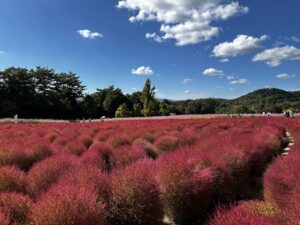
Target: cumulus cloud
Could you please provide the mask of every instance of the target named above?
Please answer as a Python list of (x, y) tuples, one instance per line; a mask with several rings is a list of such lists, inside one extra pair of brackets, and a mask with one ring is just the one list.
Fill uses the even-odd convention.
[(266, 62), (266, 64), (272, 67), (275, 67), (281, 65), (284, 60), (300, 60), (300, 49), (297, 48), (293, 46), (286, 46), (284, 47), (277, 47), (269, 49), (266, 50), (254, 56), (254, 57), (252, 60), (253, 62), (264, 61)]
[(286, 73), (284, 73), (276, 75), (276, 78), (281, 79), (289, 79), (294, 78), (297, 76), (294, 74), (290, 75)]
[(226, 58), (218, 60), (222, 63), (226, 63), (230, 61), (229, 60), (228, 58)]
[(213, 52), (213, 56), (218, 57), (234, 57), (239, 55), (243, 55), (257, 49), (261, 48), (261, 42), (267, 39), (269, 37), (266, 35), (264, 35), (258, 38), (253, 37), (251, 36), (243, 35), (239, 35), (231, 42), (227, 42), (221, 43), (214, 48)]
[(193, 79), (187, 78), (186, 78), (181, 82), (184, 84), (185, 84), (189, 83), (193, 81)]
[(163, 41), (163, 40), (158, 34), (154, 33), (150, 34), (151, 33), (147, 33), (146, 36), (147, 39), (151, 39), (155, 41), (155, 42), (162, 43)]
[(209, 68), (203, 71), (203, 75), (208, 76), (221, 76), (225, 75), (224, 71), (213, 68)]
[(154, 74), (154, 71), (150, 68), (152, 67), (148, 67), (142, 66), (141, 67), (134, 69), (132, 69), (132, 74), (137, 75), (139, 75), (150, 76)]
[(238, 2), (233, 2), (229, 3), (225, 0), (178, 0), (174, 1), (166, 0), (119, 0), (117, 6), (119, 8), (124, 8), (133, 12), (133, 14), (129, 19), (130, 22), (156, 21), (161, 24), (160, 30), (161, 34), (148, 34), (148, 38), (152, 36), (159, 40), (158, 36), (163, 40), (173, 39), (176, 41), (176, 45), (181, 46), (198, 43), (200, 42), (209, 40), (220, 33), (221, 29), (211, 24), (218, 21), (225, 20), (240, 14), (245, 14), (249, 11), (248, 7), (241, 6)]
[(244, 78), (240, 78), (242, 79), (238, 79), (230, 81), (229, 84), (232, 85), (244, 84), (248, 83), (248, 80)]
[(235, 77), (233, 76), (227, 76), (226, 79), (229, 80), (234, 80)]
[(92, 32), (91, 30), (87, 29), (82, 29), (84, 30), (79, 30), (77, 31), (79, 35), (86, 39), (92, 39), (101, 38), (104, 36), (101, 33), (97, 32)]
[(292, 36), (290, 39), (295, 42), (300, 43), (300, 38), (296, 37), (297, 36)]

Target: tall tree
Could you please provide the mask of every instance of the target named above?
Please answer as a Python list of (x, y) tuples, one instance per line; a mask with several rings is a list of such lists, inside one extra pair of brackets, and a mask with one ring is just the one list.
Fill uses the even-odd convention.
[(155, 98), (155, 86), (151, 87), (151, 83), (150, 79), (147, 79), (141, 95), (141, 99), (143, 103), (143, 108), (142, 112), (145, 117), (154, 116), (159, 114), (159, 105)]

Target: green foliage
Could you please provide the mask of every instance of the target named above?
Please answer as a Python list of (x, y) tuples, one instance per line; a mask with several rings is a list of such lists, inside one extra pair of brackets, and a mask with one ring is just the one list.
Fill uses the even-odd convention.
[(151, 81), (148, 79), (147, 79), (143, 90), (141, 96), (141, 100), (143, 103), (143, 105), (142, 114), (146, 117), (158, 115), (159, 111), (159, 105), (155, 98), (155, 87), (151, 87)]
[(128, 117), (132, 114), (131, 113), (128, 108), (126, 104), (127, 103), (122, 103), (124, 104), (120, 105), (115, 113), (115, 117)]
[(281, 113), (285, 110), (291, 110), (294, 112), (300, 112), (300, 91), (290, 92), (278, 89), (264, 89), (258, 90), (238, 98), (230, 100), (222, 99), (201, 99), (181, 101), (174, 101), (164, 100), (159, 103), (155, 96), (155, 87), (152, 87), (151, 82), (148, 78), (142, 92), (135, 92), (131, 94), (124, 95), (120, 89), (113, 86), (103, 89), (99, 89), (95, 92), (90, 94), (83, 94), (85, 88), (77, 75), (71, 72), (67, 73), (58, 73), (51, 69), (40, 67), (30, 70), (23, 68), (18, 68), (12, 67), (0, 72), (0, 118), (12, 117), (16, 114), (21, 118), (39, 118), (66, 119), (89, 118), (99, 118), (103, 116), (111, 117), (144, 116), (169, 115), (170, 113), (181, 114), (248, 113), (260, 113), (264, 112)]

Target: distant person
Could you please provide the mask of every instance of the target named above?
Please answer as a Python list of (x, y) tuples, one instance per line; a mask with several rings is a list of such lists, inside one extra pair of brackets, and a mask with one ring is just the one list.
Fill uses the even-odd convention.
[(271, 116), (271, 112), (268, 112), (267, 115), (269, 118)]
[(16, 115), (18, 114), (14, 115), (14, 123), (17, 124), (18, 122), (18, 115)]
[(99, 119), (102, 121), (105, 121), (103, 120), (107, 117), (103, 116)]

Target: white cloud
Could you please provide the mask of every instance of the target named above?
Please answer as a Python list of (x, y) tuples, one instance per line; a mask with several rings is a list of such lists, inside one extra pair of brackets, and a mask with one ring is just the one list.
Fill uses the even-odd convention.
[(214, 48), (213, 52), (213, 56), (218, 57), (234, 57), (239, 55), (243, 55), (254, 50), (261, 48), (261, 42), (267, 39), (269, 37), (266, 35), (264, 35), (258, 38), (253, 37), (251, 36), (243, 35), (239, 35), (231, 42), (227, 42), (221, 43)]
[(289, 79), (294, 78), (297, 76), (294, 74), (290, 75), (286, 73), (281, 73), (283, 74), (278, 74), (276, 77), (276, 78), (281, 79)]
[(162, 43), (163, 41), (163, 40), (158, 34), (154, 33), (150, 34), (151, 33), (147, 33), (146, 36), (147, 39), (151, 39), (155, 41), (155, 42)]
[(219, 62), (224, 63), (230, 62), (229, 61), (229, 59), (227, 58), (223, 58), (225, 59), (220, 59)]
[(232, 80), (236, 77), (232, 76), (227, 76), (226, 79), (228, 80)]
[(142, 66), (136, 69), (132, 69), (132, 74), (137, 75), (141, 75), (150, 76), (154, 74), (154, 71), (150, 68), (152, 67), (148, 67)]
[(275, 67), (281, 65), (284, 60), (300, 60), (300, 49), (297, 48), (293, 46), (286, 46), (284, 47), (277, 47), (269, 49), (266, 50), (254, 56), (255, 57), (251, 60), (254, 62), (262, 61), (266, 61), (266, 64), (272, 67)]
[(214, 68), (209, 68), (203, 71), (203, 75), (208, 76), (222, 76), (226, 74), (221, 70), (218, 70)]
[(181, 82), (184, 84), (185, 84), (189, 83), (193, 81), (193, 79), (187, 78), (186, 78)]
[(101, 38), (104, 36), (101, 33), (97, 32), (91, 32), (93, 31), (86, 29), (82, 29), (84, 30), (80, 30), (76, 31), (80, 34), (79, 35), (86, 39), (92, 39)]
[(155, 0), (119, 0), (117, 6), (119, 8), (124, 8), (133, 11), (134, 15), (129, 18), (129, 22), (148, 21), (155, 21), (161, 24), (160, 30), (161, 35), (154, 33), (156, 40), (160, 36), (162, 40), (173, 39), (176, 41), (176, 45), (181, 46), (198, 43), (200, 42), (209, 40), (220, 33), (221, 29), (211, 24), (221, 20), (226, 20), (239, 14), (246, 14), (250, 9), (246, 7), (240, 6), (238, 2), (233, 2), (229, 3), (225, 0)]
[(248, 83), (248, 80), (244, 78), (240, 78), (242, 79), (238, 79), (230, 81), (229, 84), (232, 85), (244, 84)]
[(300, 38), (296, 37), (297, 36), (292, 36), (290, 39), (295, 42), (296, 42), (300, 43)]

